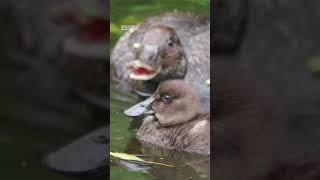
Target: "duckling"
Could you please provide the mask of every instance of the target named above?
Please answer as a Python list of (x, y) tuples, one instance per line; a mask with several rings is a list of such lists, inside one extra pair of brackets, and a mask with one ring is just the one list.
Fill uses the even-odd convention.
[(133, 33), (129, 32), (125, 33), (119, 40), (113, 50), (111, 56), (112, 72), (114, 79), (130, 84), (133, 91), (141, 95), (149, 95), (153, 94), (161, 81), (171, 79), (184, 79), (194, 87), (200, 90), (201, 100), (206, 102), (204, 107), (208, 107), (209, 101), (204, 101), (209, 99), (209, 94), (210, 88), (206, 85), (205, 81), (210, 78), (210, 23), (207, 17), (198, 16), (190, 13), (167, 13), (162, 15), (150, 18), (143, 23), (137, 26)]
[(199, 154), (208, 155), (210, 154), (210, 114), (201, 108), (199, 98), (193, 87), (182, 80), (176, 80), (168, 80), (161, 83), (155, 93), (147, 99), (135, 105), (124, 111), (127, 116), (134, 117), (143, 116), (143, 122), (137, 133), (137, 138), (142, 142), (160, 146), (166, 148), (190, 152)]

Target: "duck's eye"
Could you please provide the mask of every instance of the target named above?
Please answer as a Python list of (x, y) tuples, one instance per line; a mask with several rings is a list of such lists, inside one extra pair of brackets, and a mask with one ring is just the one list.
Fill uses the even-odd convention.
[(168, 102), (170, 102), (172, 99), (173, 98), (169, 95), (167, 94), (162, 96), (163, 101)]

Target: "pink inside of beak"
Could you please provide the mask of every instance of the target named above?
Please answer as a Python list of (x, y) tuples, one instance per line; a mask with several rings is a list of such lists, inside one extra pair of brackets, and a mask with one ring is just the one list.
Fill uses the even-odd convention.
[(127, 67), (128, 67), (128, 69), (132, 71), (134, 74), (139, 75), (148, 75), (154, 73), (154, 70), (149, 67), (139, 66), (141, 67), (134, 66), (134, 65), (129, 63)]

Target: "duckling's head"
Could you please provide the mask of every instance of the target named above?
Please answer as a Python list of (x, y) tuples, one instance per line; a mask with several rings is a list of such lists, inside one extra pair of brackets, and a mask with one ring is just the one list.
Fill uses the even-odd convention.
[(178, 36), (173, 28), (166, 26), (161, 25), (153, 26), (144, 32), (142, 37), (141, 42), (136, 42), (132, 44), (135, 55), (135, 60), (127, 64), (128, 69), (132, 71), (129, 77), (136, 80), (151, 80), (151, 79), (159, 81), (167, 79), (182, 78), (184, 77), (186, 69), (186, 64), (184, 56), (184, 52), (182, 47)]
[(169, 126), (181, 124), (185, 123), (191, 120), (198, 115), (201, 111), (199, 98), (195, 91), (192, 87), (182, 80), (168, 80), (170, 81), (165, 81), (160, 84), (156, 92), (150, 97), (144, 101), (139, 103), (128, 109), (124, 113), (128, 116), (134, 117), (141, 116), (153, 116), (155, 121), (157, 120), (161, 126)]

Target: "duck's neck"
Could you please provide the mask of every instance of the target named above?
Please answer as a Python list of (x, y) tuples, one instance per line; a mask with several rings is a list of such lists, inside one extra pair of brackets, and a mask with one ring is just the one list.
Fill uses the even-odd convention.
[(188, 65), (188, 61), (184, 53), (183, 54), (181, 57), (181, 58), (176, 65), (164, 68), (161, 71), (157, 76), (150, 80), (141, 82), (142, 84), (141, 88), (143, 88), (138, 91), (135, 92), (139, 94), (142, 96), (146, 96), (144, 97), (150, 96), (155, 92), (160, 82), (165, 80), (172, 79), (184, 79), (184, 78), (186, 74)]
[(159, 74), (154, 78), (150, 81), (159, 82), (160, 82), (164, 80), (171, 79), (183, 79), (185, 76), (187, 71), (188, 63), (187, 59), (184, 54), (183, 54), (181, 58), (176, 65), (171, 66), (163, 68)]
[(145, 81), (142, 82), (143, 86), (143, 93), (146, 94), (145, 97), (147, 94), (151, 95), (155, 92), (160, 82), (165, 80), (172, 79), (184, 79), (185, 76), (187, 71), (188, 63), (187, 59), (184, 54), (181, 59), (176, 65), (169, 67), (163, 69), (156, 77), (151, 80)]

